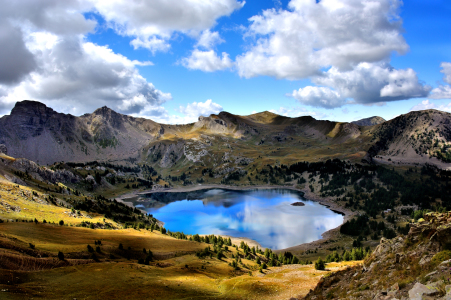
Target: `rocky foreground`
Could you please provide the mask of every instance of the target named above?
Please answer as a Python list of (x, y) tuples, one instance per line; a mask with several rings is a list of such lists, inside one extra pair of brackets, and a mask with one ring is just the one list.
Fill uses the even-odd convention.
[(370, 257), (366, 259), (363, 265), (347, 269), (322, 278), (315, 289), (308, 294), (304, 299), (374, 299), (381, 300), (410, 299), (414, 300), (429, 299), (451, 299), (451, 212), (446, 213), (429, 213), (412, 225), (407, 236), (399, 236), (390, 240), (382, 238), (381, 242)]

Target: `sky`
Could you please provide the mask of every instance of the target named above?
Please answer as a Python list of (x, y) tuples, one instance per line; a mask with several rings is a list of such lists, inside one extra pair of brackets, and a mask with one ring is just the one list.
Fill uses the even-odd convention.
[(225, 111), (239, 115), (268, 111), (291, 117), (310, 115), (315, 118), (347, 122), (378, 115), (388, 120), (413, 110), (436, 108), (451, 113), (451, 0), (290, 0), (59, 0), (0, 0), (0, 116), (9, 114), (15, 103), (26, 99), (40, 101), (57, 111), (79, 116), (105, 105), (118, 112), (170, 124), (195, 122), (200, 117)]

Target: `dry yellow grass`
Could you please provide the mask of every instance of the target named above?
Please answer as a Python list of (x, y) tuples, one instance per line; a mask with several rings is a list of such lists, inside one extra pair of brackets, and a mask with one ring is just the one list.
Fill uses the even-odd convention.
[[(47, 299), (99, 299), (103, 298), (114, 299), (246, 299), (285, 299), (304, 295), (317, 284), (318, 280), (330, 271), (315, 271), (312, 265), (292, 265), (270, 268), (262, 273), (253, 270), (251, 276), (247, 274), (249, 270), (244, 268), (240, 271), (234, 271), (227, 263), (232, 261), (230, 251), (227, 258), (220, 260), (213, 258), (200, 259), (192, 254), (188, 254), (154, 262), (147, 266), (123, 259), (64, 267), (37, 272), (29, 272), (2, 270), (0, 277), (0, 288), (8, 291), (2, 293), (2, 299), (42, 298)], [(102, 251), (109, 251), (104, 249), (116, 248), (120, 241), (126, 247), (130, 246), (134, 249), (150, 249), (155, 253), (191, 252), (204, 248), (206, 244), (174, 239), (159, 233), (151, 233), (147, 231), (125, 230), (92, 230), (83, 228), (63, 227), (53, 225), (22, 223), (2, 223), (0, 229), (5, 237), (16, 238), (26, 243), (35, 241), (37, 250), (70, 252), (85, 251), (88, 243), (92, 245), (94, 240), (102, 240)], [(328, 269), (335, 271), (357, 263), (357, 262), (327, 264)], [(243, 259), (246, 265), (256, 266), (253, 262)]]
[[(34, 190), (28, 187), (17, 185), (3, 180), (0, 184), (0, 218), (4, 220), (34, 220), (35, 218), (40, 222), (44, 221), (57, 223), (62, 219), (66, 225), (76, 225), (87, 221), (93, 223), (104, 223), (104, 216), (99, 214), (82, 212), (80, 216), (76, 217), (71, 217), (70, 215), (71, 209), (55, 206), (47, 203), (45, 199), (48, 195)], [(110, 219), (105, 219), (105, 221), (119, 227), (121, 226)]]

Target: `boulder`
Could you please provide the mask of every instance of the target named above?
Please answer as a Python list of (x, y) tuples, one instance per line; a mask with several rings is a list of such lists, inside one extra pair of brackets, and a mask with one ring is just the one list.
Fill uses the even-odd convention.
[(425, 296), (434, 296), (440, 293), (438, 289), (434, 287), (430, 287), (417, 282), (409, 292), (409, 299), (412, 300), (422, 300), (424, 295)]

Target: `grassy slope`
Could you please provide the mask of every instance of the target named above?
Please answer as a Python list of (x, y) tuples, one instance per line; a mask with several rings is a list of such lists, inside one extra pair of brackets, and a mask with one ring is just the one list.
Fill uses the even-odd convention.
[[(2, 295), (2, 299), (42, 298), (49, 299), (73, 298), (96, 299), (107, 297), (111, 299), (151, 298), (158, 299), (202, 299), (206, 298), (229, 299), (286, 299), (292, 296), (305, 295), (327, 271), (315, 271), (312, 265), (292, 265), (265, 270), (265, 275), (253, 270), (251, 276), (247, 274), (248, 270), (234, 271), (227, 263), (232, 261), (230, 251), (226, 259), (220, 260), (213, 258), (199, 259), (193, 255), (187, 254), (153, 262), (148, 266), (138, 264), (134, 261), (119, 257), (99, 262), (52, 269), (38, 272), (2, 270), (0, 279), (0, 289), (8, 289)], [(93, 244), (94, 240), (102, 240), (102, 253), (117, 252), (117, 245), (122, 242), (126, 249), (130, 244), (133, 249), (150, 249), (156, 254), (173, 254), (174, 250), (182, 252), (190, 252), (205, 248), (207, 244), (178, 240), (154, 232), (130, 230), (95, 230), (45, 224), (17, 223), (4, 223), (0, 225), (2, 237), (13, 241), (17, 244), (35, 242), (37, 250), (53, 252), (62, 251), (68, 255), (72, 252), (86, 251), (86, 244)], [(348, 265), (355, 265), (355, 262), (328, 265), (329, 270), (337, 270)], [(247, 266), (257, 267), (253, 262), (242, 260)]]

